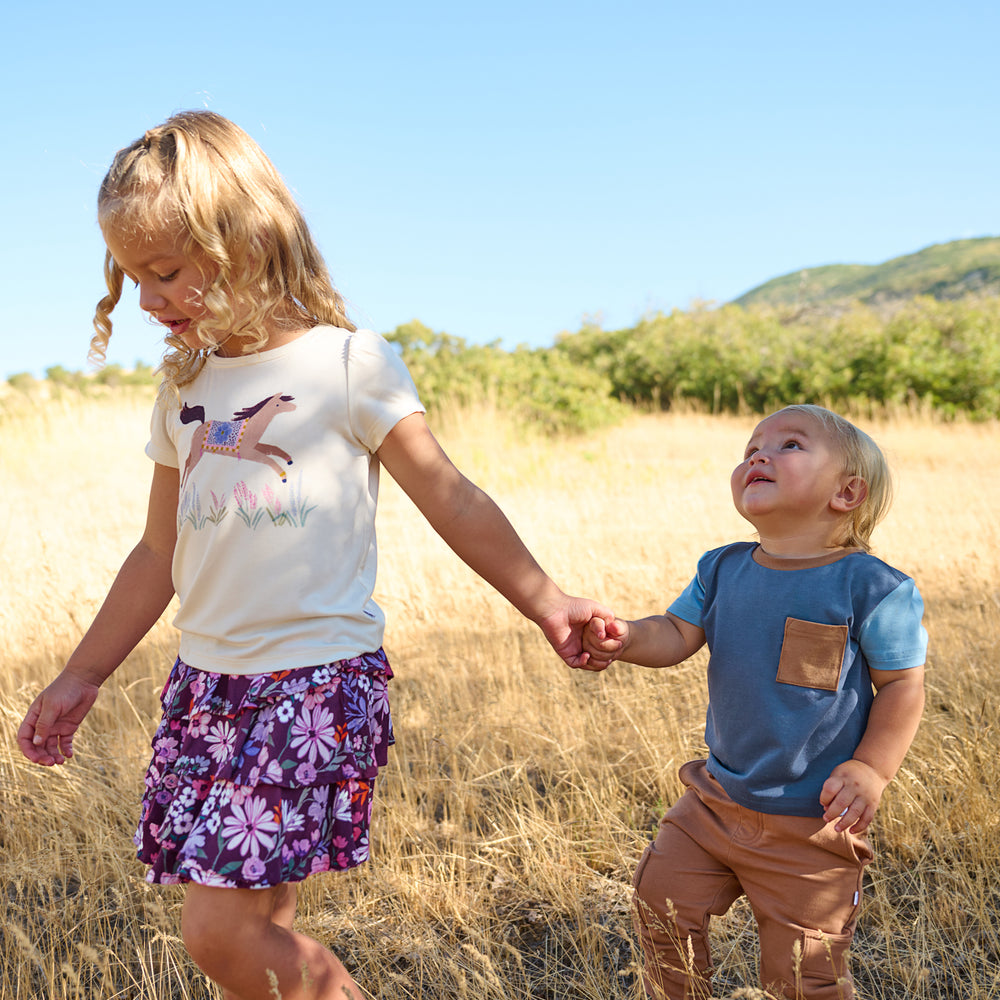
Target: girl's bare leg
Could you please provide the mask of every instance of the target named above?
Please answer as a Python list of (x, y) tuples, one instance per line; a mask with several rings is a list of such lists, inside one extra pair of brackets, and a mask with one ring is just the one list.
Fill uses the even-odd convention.
[(222, 987), (226, 1000), (272, 1000), (277, 993), (285, 1000), (362, 1000), (362, 993), (340, 961), (317, 941), (290, 929), (295, 907), (295, 886), (284, 885), (268, 889), (230, 889), (204, 886), (189, 883), (182, 913), (182, 937), (191, 956), (208, 977)]
[(292, 930), (297, 904), (297, 887), (295, 883), (285, 883), (277, 888), (281, 891), (272, 910), (272, 921), (278, 925), (290, 931)]
[[(277, 893), (271, 915), (272, 922), (290, 931), (292, 930), (296, 910), (297, 896), (297, 888), (295, 883), (286, 883), (277, 888), (283, 891)], [(223, 1000), (245, 1000), (239, 995), (223, 988)]]

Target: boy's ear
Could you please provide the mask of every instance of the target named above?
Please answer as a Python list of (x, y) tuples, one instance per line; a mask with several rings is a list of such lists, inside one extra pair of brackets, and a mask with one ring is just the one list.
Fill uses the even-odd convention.
[(868, 486), (864, 479), (858, 476), (851, 476), (841, 484), (840, 488), (831, 501), (831, 507), (836, 511), (844, 513), (857, 509), (866, 499), (868, 495)]

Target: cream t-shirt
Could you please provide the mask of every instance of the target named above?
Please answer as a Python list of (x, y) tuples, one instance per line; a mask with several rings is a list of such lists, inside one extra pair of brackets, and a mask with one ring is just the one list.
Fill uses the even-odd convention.
[(253, 674), (322, 664), (380, 648), (385, 617), (372, 598), (377, 568), (375, 518), (379, 479), (378, 448), (399, 419), (423, 409), (410, 374), (389, 343), (375, 333), (321, 326), (276, 349), (236, 358), (211, 356), (195, 380), (181, 389), (182, 408), (155, 405), (147, 453), (155, 462), (180, 469), (181, 481), (172, 579), (181, 604), (174, 623), (181, 633), (179, 657), (198, 669), (231, 674)]

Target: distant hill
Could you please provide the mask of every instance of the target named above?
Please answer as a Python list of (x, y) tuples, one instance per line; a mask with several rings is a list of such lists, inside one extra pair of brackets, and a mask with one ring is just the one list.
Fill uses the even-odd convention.
[(939, 299), (956, 299), (971, 294), (1000, 295), (1000, 237), (982, 237), (932, 245), (915, 253), (899, 257), (877, 265), (839, 264), (803, 269), (771, 280), (745, 293), (733, 302), (738, 305), (782, 305), (825, 306), (856, 299), (876, 306), (927, 294)]

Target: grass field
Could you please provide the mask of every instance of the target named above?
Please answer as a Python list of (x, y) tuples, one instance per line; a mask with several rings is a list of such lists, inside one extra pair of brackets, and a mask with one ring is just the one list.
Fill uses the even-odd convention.
[[(603, 1000), (641, 996), (628, 910), (632, 868), (660, 814), (678, 793), (677, 766), (702, 751), (705, 701), (703, 657), (667, 672), (617, 665), (602, 675), (567, 671), (535, 631), (454, 558), (390, 481), (383, 484), (379, 601), (387, 611), (397, 744), (378, 786), (371, 863), (350, 874), (311, 879), (301, 894), (300, 925), (336, 950), (372, 997), (482, 1000), (503, 997)], [(9, 511), (0, 529), (0, 626), (6, 663), (0, 687), (0, 880), (7, 900), (0, 917), (0, 998), (207, 998), (217, 994), (187, 958), (178, 938), (179, 890), (148, 887), (130, 845), (160, 687), (174, 655), (175, 635), (163, 620), (107, 685), (77, 740), (77, 757), (65, 769), (37, 769), (19, 757), (12, 735), (34, 693), (56, 672), (88, 623), (142, 523), (151, 465), (144, 455), (149, 399), (140, 393), (101, 400), (55, 399), (0, 416), (0, 465)], [(915, 576), (925, 597), (930, 642), (927, 713), (913, 749), (876, 818), (877, 853), (853, 954), (860, 1000), (984, 1000), (1000, 996), (1000, 822), (997, 817), (1000, 599), (1000, 436), (997, 425), (941, 425), (916, 414), (865, 425), (884, 445), (895, 467), (899, 495), (888, 520), (876, 533), (877, 554)], [(687, 581), (702, 550), (750, 534), (731, 508), (727, 484), (754, 420), (686, 414), (647, 416), (593, 436), (556, 441), (532, 437), (487, 410), (441, 421), (438, 434), (459, 466), (496, 498), (544, 566), (567, 590), (601, 598), (627, 618), (661, 610)], [(718, 997), (754, 997), (754, 931), (748, 909), (739, 903), (714, 929)]]

